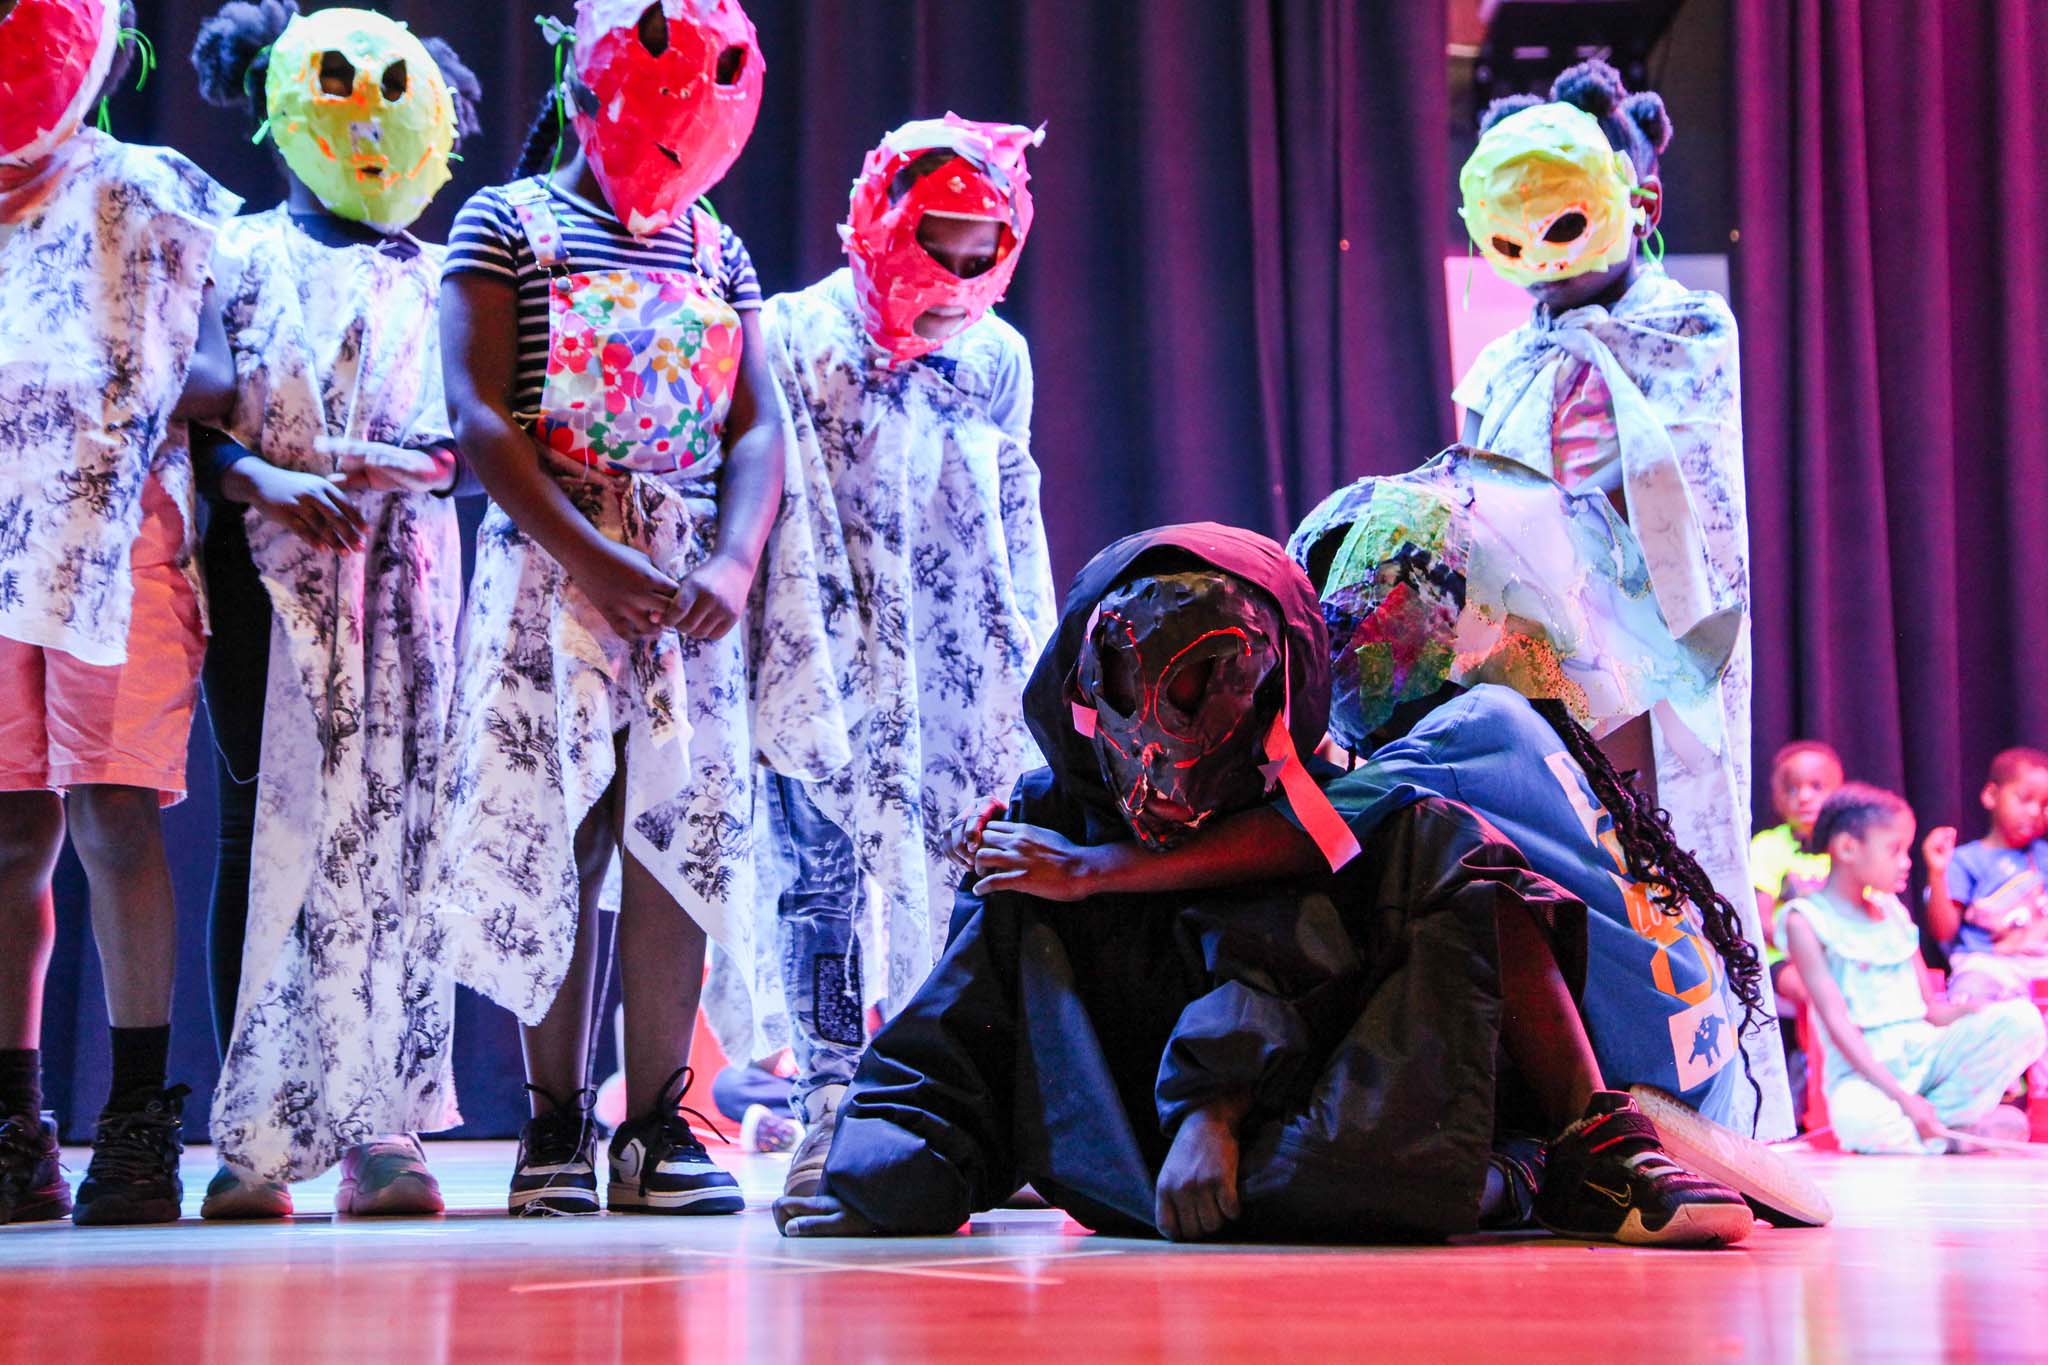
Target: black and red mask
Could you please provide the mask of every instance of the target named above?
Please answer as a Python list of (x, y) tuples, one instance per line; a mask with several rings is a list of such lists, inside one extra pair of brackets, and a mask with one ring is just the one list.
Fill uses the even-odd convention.
[(1267, 739), (1286, 704), (1285, 633), (1278, 609), (1264, 593), (1234, 575), (1212, 570), (1144, 576), (1116, 587), (1103, 597), (1084, 639), (1069, 688), (1076, 726), (1092, 737), (1105, 782), (1141, 845), (1171, 848), (1217, 816), (1264, 801), (1278, 776), (1267, 762)]

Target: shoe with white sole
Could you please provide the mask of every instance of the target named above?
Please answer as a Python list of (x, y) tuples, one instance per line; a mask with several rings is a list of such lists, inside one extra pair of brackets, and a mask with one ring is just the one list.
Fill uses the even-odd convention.
[(792, 1158), (786, 1177), (784, 1194), (785, 1198), (812, 1198), (820, 1192), (838, 1112), (848, 1086), (843, 1084), (822, 1086), (806, 1098), (805, 1107), (812, 1117)]
[(595, 1133), (591, 1112), (592, 1091), (585, 1089), (564, 1104), (544, 1089), (530, 1085), (526, 1088), (552, 1102), (550, 1111), (528, 1120), (521, 1130), (517, 1162), (508, 1194), (508, 1210), (512, 1215), (536, 1217), (596, 1215), (601, 1212), (593, 1156)]
[(341, 1179), (335, 1202), (336, 1213), (345, 1216), (428, 1216), (443, 1213), (445, 1204), (437, 1181), (428, 1167), (422, 1145), (415, 1134), (388, 1135), (347, 1149), (341, 1164)]
[(661, 1101), (647, 1114), (620, 1125), (610, 1138), (607, 1207), (615, 1212), (681, 1215), (737, 1214), (744, 1209), (744, 1199), (735, 1178), (712, 1161), (690, 1126), (680, 1102), (693, 1079), (689, 1068), (679, 1068), (663, 1087)]
[(1625, 1092), (1595, 1092), (1584, 1116), (1551, 1143), (1534, 1206), (1535, 1217), (1547, 1230), (1566, 1236), (1640, 1246), (1702, 1247), (1731, 1245), (1749, 1236), (1755, 1222), (1747, 1202), (1735, 1190), (1681, 1166), (1663, 1149), (1656, 1128)]
[(1646, 1117), (1653, 1123), (1665, 1150), (1683, 1167), (1732, 1188), (1749, 1200), (1756, 1212), (1776, 1226), (1825, 1226), (1833, 1220), (1833, 1210), (1823, 1191), (1782, 1155), (1761, 1142), (1709, 1120), (1673, 1096), (1655, 1087), (1636, 1085), (1629, 1090)]

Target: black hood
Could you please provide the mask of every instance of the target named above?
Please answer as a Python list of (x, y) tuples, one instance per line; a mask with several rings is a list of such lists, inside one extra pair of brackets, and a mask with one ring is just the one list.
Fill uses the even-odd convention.
[(1303, 571), (1277, 542), (1253, 532), (1208, 522), (1161, 527), (1123, 538), (1096, 555), (1078, 575), (1067, 592), (1058, 630), (1034, 669), (1025, 691), (1026, 720), (1063, 795), (1121, 827), (1123, 818), (1104, 783), (1095, 744), (1076, 730), (1066, 691), (1097, 604), (1117, 585), (1143, 575), (1216, 569), (1242, 579), (1263, 591), (1280, 613), (1286, 638), (1291, 732), (1297, 752), (1305, 761), (1324, 740), (1328, 720), (1330, 665), (1326, 628), (1316, 593)]

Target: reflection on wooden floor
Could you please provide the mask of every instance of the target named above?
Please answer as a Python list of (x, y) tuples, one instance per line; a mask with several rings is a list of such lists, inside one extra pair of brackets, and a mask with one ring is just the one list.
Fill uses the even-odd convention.
[(0, 1360), (602, 1360), (677, 1357), (742, 1361), (959, 1361), (1256, 1358), (1278, 1365), (1353, 1359), (1619, 1360), (1908, 1360), (2048, 1356), (2048, 1155), (1921, 1159), (1802, 1155), (1835, 1200), (1839, 1221), (1829, 1230), (1762, 1230), (1741, 1248), (1683, 1253), (1598, 1248), (1543, 1238), (1486, 1239), (1448, 1248), (1326, 1249), (1187, 1247), (1089, 1237), (1054, 1213), (1003, 1213), (975, 1221), (970, 1234), (941, 1239), (816, 1243), (783, 1242), (763, 1207), (781, 1179), (775, 1158), (739, 1162), (752, 1207), (738, 1218), (512, 1221), (500, 1216), (510, 1143), (431, 1145), (453, 1212), (441, 1220), (334, 1221), (331, 1177), (297, 1191), (300, 1216), (288, 1225), (204, 1225), (195, 1216), (211, 1153), (190, 1153), (186, 1222), (156, 1229), (0, 1228)]

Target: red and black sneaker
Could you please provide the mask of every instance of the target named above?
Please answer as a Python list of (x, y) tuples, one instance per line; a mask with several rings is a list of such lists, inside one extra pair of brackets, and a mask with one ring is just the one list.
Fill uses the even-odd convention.
[(1729, 1245), (1747, 1238), (1755, 1223), (1747, 1202), (1735, 1190), (1681, 1167), (1662, 1147), (1656, 1128), (1625, 1092), (1595, 1092), (1584, 1116), (1551, 1144), (1535, 1206), (1537, 1221), (1558, 1235), (1633, 1245), (1695, 1247)]

